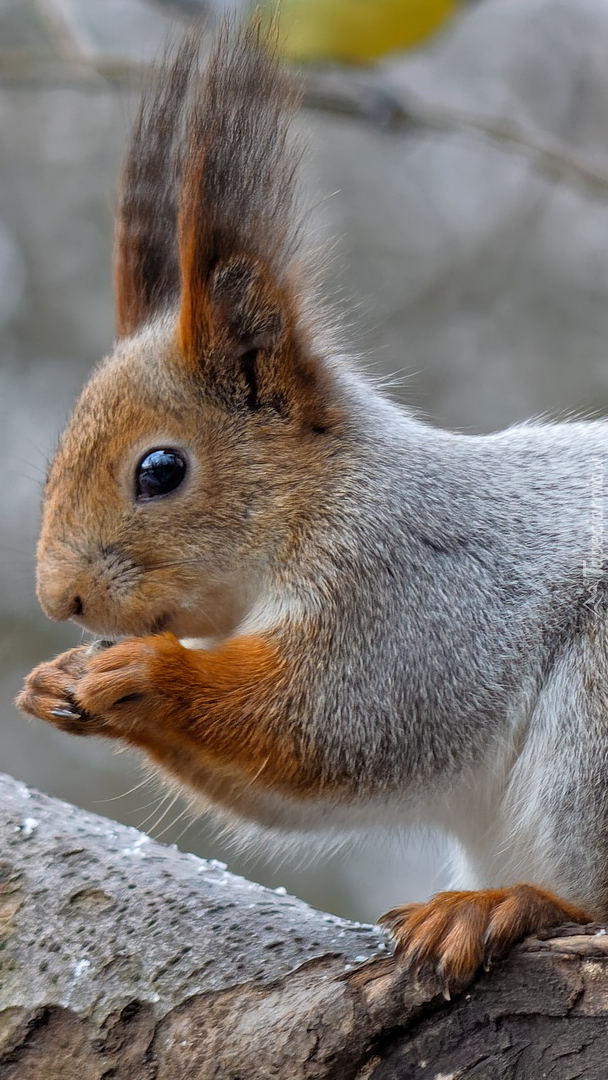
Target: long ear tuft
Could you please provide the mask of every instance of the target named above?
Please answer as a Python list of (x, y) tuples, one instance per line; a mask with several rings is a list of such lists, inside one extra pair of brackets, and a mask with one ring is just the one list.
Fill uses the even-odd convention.
[(200, 35), (193, 33), (187, 36), (168, 62), (154, 92), (144, 95), (134, 127), (123, 170), (123, 181), (115, 234), (115, 275), (117, 331), (119, 337), (131, 334), (159, 310), (177, 300), (179, 289), (179, 270), (176, 239), (177, 208), (176, 203), (176, 182), (183, 108), (191, 75), (199, 53)]
[(296, 177), (300, 154), (288, 138), (288, 128), (298, 101), (293, 82), (281, 68), (271, 42), (256, 21), (237, 30), (225, 22), (196, 88), (189, 111), (179, 199), (178, 238), (181, 279), (179, 337), (184, 356), (193, 361), (222, 340), (237, 354), (257, 347), (269, 348), (284, 331), (289, 306), (295, 309), (296, 289), (290, 286), (290, 272), (298, 239), (296, 211)]

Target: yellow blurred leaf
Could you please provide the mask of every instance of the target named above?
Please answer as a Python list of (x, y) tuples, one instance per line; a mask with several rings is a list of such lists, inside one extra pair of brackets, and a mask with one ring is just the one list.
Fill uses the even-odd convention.
[(359, 63), (373, 60), (393, 51), (404, 50), (421, 42), (451, 17), (460, 5), (460, 0), (283, 0), (278, 4), (272, 4), (273, 11), (278, 11), (283, 54), (290, 59), (305, 62), (333, 60)]

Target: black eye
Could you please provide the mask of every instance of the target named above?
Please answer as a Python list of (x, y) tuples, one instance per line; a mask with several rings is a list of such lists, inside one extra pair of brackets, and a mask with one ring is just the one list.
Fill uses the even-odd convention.
[(136, 474), (136, 494), (138, 499), (145, 500), (164, 495), (176, 489), (184, 480), (187, 470), (187, 464), (184, 456), (175, 450), (159, 449), (146, 454), (138, 466)]

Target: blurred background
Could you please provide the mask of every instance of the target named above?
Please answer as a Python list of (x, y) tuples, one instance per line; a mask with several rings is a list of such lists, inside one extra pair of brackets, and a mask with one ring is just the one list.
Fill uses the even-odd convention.
[[(340, 313), (350, 348), (387, 381), (387, 390), (433, 422), (467, 431), (488, 431), (534, 415), (602, 414), (608, 410), (608, 0), (283, 0), (284, 55), (307, 73), (301, 123), (309, 143), (306, 166), (317, 234), (332, 245), (324, 287)], [(340, 856), (290, 858), (289, 840), (283, 858), (241, 853), (227, 838), (217, 839), (206, 822), (190, 823), (180, 804), (143, 780), (135, 759), (88, 740), (80, 742), (19, 716), (11, 703), (25, 673), (36, 663), (81, 640), (76, 629), (47, 623), (34, 598), (34, 553), (44, 467), (75, 395), (92, 366), (113, 345), (112, 218), (121, 155), (142, 85), (166, 38), (202, 11), (212, 18), (222, 5), (200, 0), (0, 0), (0, 461), (4, 470), (0, 508), (0, 768), (48, 792), (140, 827), (273, 886), (283, 885), (316, 905), (354, 918), (371, 919), (393, 903), (424, 896), (444, 880), (444, 850), (438, 838), (354, 839)]]

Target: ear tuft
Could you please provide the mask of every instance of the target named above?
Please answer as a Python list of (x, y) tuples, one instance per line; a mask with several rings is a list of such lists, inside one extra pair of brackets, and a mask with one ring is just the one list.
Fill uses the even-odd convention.
[(302, 214), (298, 204), (298, 167), (302, 152), (289, 127), (299, 99), (291, 78), (282, 68), (276, 51), (276, 29), (265, 33), (258, 18), (238, 26), (225, 19), (202, 69), (199, 65), (200, 36), (188, 37), (163, 70), (158, 88), (142, 107), (125, 168), (125, 184), (117, 233), (118, 333), (129, 334), (164, 310), (177, 308), (177, 361), (225, 406), (275, 416), (319, 430), (325, 424), (326, 374), (313, 351), (314, 326), (311, 314), (311, 259), (303, 257), (299, 245)]
[(176, 238), (177, 217), (176, 176), (182, 118), (188, 87), (198, 56), (200, 37), (194, 32), (187, 36), (173, 55), (168, 51), (162, 74), (151, 91), (144, 95), (132, 133), (123, 168), (122, 185), (115, 229), (114, 269), (118, 337), (130, 335), (161, 310), (176, 302), (179, 293), (180, 275)]
[(297, 101), (291, 79), (281, 67), (273, 42), (255, 19), (239, 28), (225, 22), (202, 73), (193, 82), (193, 92), (185, 122), (185, 135), (180, 164), (177, 231), (181, 282), (178, 336), (184, 358), (191, 363), (225, 339), (240, 351), (273, 346), (287, 321), (295, 322), (301, 297), (294, 257), (298, 247), (300, 218), (297, 207), (297, 167), (301, 153), (288, 132)]

